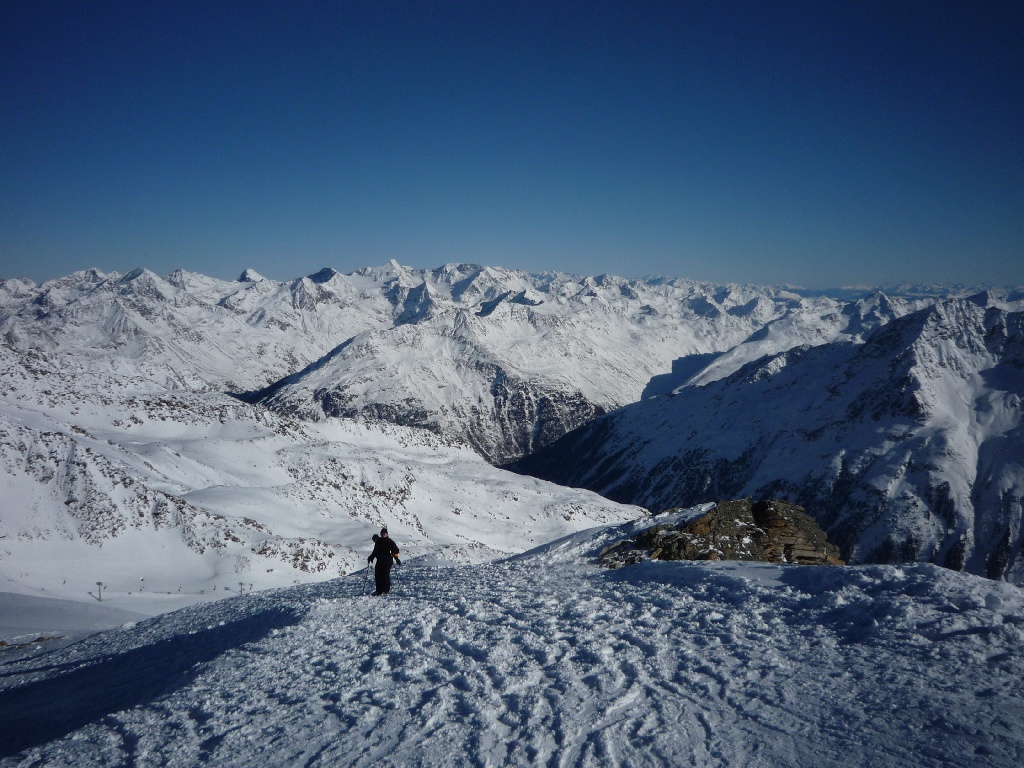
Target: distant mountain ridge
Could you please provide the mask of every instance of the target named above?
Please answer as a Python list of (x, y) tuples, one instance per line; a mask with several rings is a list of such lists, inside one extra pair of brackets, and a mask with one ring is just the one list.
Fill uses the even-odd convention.
[(360, 270), (382, 279), (382, 289), (397, 309), (393, 327), (360, 333), (302, 371), (243, 397), (279, 411), (314, 419), (330, 416), (379, 419), (425, 428), (469, 444), (491, 462), (500, 463), (531, 453), (595, 417), (648, 395), (652, 382), (682, 354), (722, 355), (746, 341), (743, 350), (786, 347), (810, 334), (814, 338), (859, 334), (921, 305), (921, 301), (871, 296), (848, 304), (825, 298), (804, 299), (786, 290), (663, 279), (629, 280), (605, 275), (585, 278), (556, 274), (536, 275), (471, 265), (449, 265), (433, 271), (410, 271), (391, 265), (383, 270)]
[[(393, 262), (343, 275), (329, 268), (296, 280), (276, 283), (246, 269), (236, 282), (222, 281), (179, 270), (164, 278), (140, 268), (123, 276), (91, 270), (37, 286), (19, 280), (0, 283), (0, 334), (14, 350), (43, 350), (80, 357), (133, 359), (157, 389), (169, 385), (195, 391), (226, 391), (306, 419), (339, 416), (378, 419), (424, 428), (469, 444), (492, 463), (502, 463), (534, 451), (598, 415), (642, 398), (653, 379), (671, 371), (673, 361), (697, 354), (722, 355), (737, 347), (757, 354), (844, 334), (858, 337), (874, 326), (917, 307), (924, 301), (868, 296), (849, 303), (826, 297), (803, 298), (789, 290), (661, 278), (630, 280), (609, 276), (586, 277), (454, 264), (431, 270), (413, 270)], [(733, 354), (718, 362), (723, 371), (736, 366)]]

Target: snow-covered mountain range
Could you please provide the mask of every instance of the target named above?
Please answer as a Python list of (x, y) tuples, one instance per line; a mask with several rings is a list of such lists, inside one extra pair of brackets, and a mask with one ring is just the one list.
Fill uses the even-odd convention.
[[(928, 301), (874, 296), (849, 302), (823, 297), (804, 298), (787, 290), (659, 278), (646, 280), (528, 273), (470, 265), (450, 265), (434, 270), (412, 270), (393, 263), (344, 276), (330, 269), (280, 284), (248, 271), (230, 283), (179, 270), (164, 279), (141, 268), (123, 276), (89, 271), (38, 286), (11, 279), (0, 284), (0, 335), (17, 353), (42, 352), (72, 357), (86, 368), (121, 366), (127, 360), (157, 388), (241, 393), (278, 411), (316, 419), (326, 416), (362, 417), (421, 427), (468, 444), (495, 464), (532, 452), (600, 414), (665, 390), (682, 374), (672, 362), (726, 353), (742, 344), (743, 354), (756, 354), (863, 333)], [(738, 362), (730, 356), (720, 366)]]
[[(878, 534), (886, 517), (864, 492), (833, 490), (808, 501), (804, 479), (753, 485), (733, 479), (693, 490), (677, 478), (700, 473), (698, 458), (745, 454), (749, 434), (725, 432), (701, 421), (644, 437), (670, 455), (694, 458), (688, 469), (654, 473), (668, 491), (629, 498), (653, 507), (724, 498), (722, 491), (762, 486), (799, 502), (828, 525), (854, 559), (919, 558), (1016, 579), (1020, 532), (1018, 406), (1014, 400), (1018, 297), (1004, 292), (968, 301), (943, 299), (962, 290), (905, 287), (891, 294), (808, 295), (788, 289), (709, 284), (662, 278), (638, 280), (527, 273), (467, 264), (415, 271), (393, 263), (344, 275), (330, 270), (280, 283), (246, 270), (235, 282), (179, 271), (163, 278), (141, 268), (123, 276), (91, 270), (39, 285), (21, 280), (0, 280), (0, 449), (3, 513), (0, 517), (0, 590), (78, 597), (101, 588), (124, 608), (150, 612), (222, 594), (333, 576), (361, 565), (369, 533), (385, 521), (410, 554), (467, 562), (485, 561), (594, 524), (634, 518), (639, 512), (592, 494), (505, 472), (493, 466), (533, 454), (601, 414), (614, 412), (601, 426), (687, 399), (689, 392), (739, 392), (721, 414), (743, 424), (761, 407), (778, 409), (761, 418), (765, 441), (793, 401), (760, 402), (768, 372), (785, 362), (800, 371), (799, 397), (840, 397), (865, 381), (860, 434), (905, 434), (914, 418), (895, 407), (877, 411), (870, 398), (904, 375), (881, 359), (849, 382), (835, 379), (837, 369), (878, 348), (889, 328), (907, 329), (933, 305), (975, 307), (941, 331), (983, 346), (953, 367), (930, 366), (939, 393), (963, 378), (979, 423), (989, 417), (983, 452), (992, 491), (982, 491), (964, 468), (969, 451), (936, 462), (913, 452), (939, 442), (903, 441), (918, 475), (916, 513), (950, 518), (944, 538), (934, 524), (912, 540)], [(626, 498), (620, 486), (607, 482), (607, 458), (596, 444), (580, 442), (577, 470), (593, 455), (601, 470), (557, 477)], [(859, 436), (842, 455), (843, 478), (858, 471), (873, 442)], [(637, 478), (658, 466), (632, 465), (624, 452), (618, 470)], [(818, 472), (827, 479), (839, 449), (821, 452)], [(815, 439), (807, 433), (801, 461), (811, 473)], [(998, 516), (978, 511), (999, 503)]]
[(1024, 491), (1024, 309), (1020, 294), (983, 293), (968, 298), (946, 299), (877, 327), (860, 343), (846, 337), (814, 346), (804, 344), (773, 354), (745, 353), (743, 344), (708, 364), (670, 394), (636, 403), (595, 421), (517, 464), (520, 470), (561, 483), (590, 488), (611, 498), (657, 509), (719, 498), (775, 496), (799, 503), (814, 514), (849, 562), (934, 562), (950, 568), (1024, 583), (1024, 548), (1021, 501)]

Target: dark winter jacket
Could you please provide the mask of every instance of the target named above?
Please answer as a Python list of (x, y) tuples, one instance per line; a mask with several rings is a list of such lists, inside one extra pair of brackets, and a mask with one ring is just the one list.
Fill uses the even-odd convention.
[(368, 559), (368, 563), (377, 560), (378, 566), (386, 565), (388, 567), (392, 566), (393, 556), (399, 555), (399, 549), (392, 539), (388, 537), (383, 536), (375, 538), (374, 548)]

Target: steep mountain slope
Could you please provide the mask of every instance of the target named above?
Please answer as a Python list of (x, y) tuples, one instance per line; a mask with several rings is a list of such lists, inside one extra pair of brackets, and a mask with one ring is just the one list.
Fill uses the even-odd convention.
[(568, 485), (590, 488), (611, 498), (656, 509), (746, 495), (785, 498), (807, 508), (852, 562), (934, 562), (958, 570), (1024, 583), (1021, 498), (1024, 494), (1024, 315), (1020, 298), (982, 294), (969, 299), (947, 300), (882, 326), (861, 345), (847, 341), (798, 347), (751, 362), (723, 379), (699, 373), (669, 396), (643, 401), (598, 420), (515, 465), (518, 470)]
[(650, 562), (613, 571), (582, 565), (586, 555), (617, 532), (602, 531), (552, 543), (540, 552), (499, 563), (453, 568), (405, 566), (398, 589), (386, 598), (367, 597), (360, 576), (241, 597), (183, 610), (101, 634), (43, 657), (6, 657), (0, 685), (0, 766), (41, 765), (277, 766), (482, 765), (897, 767), (1018, 766), (1024, 758), (1024, 654), (1024, 596), (1019, 588), (929, 566), (812, 567)]

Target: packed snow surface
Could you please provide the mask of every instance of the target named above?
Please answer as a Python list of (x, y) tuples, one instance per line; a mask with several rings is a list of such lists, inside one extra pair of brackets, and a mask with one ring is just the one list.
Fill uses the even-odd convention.
[(369, 598), (365, 573), (195, 606), (107, 632), (52, 653), (0, 655), (0, 766), (378, 765), (1019, 766), (1024, 758), (1024, 593), (1020, 588), (930, 566), (807, 567), (726, 563), (646, 563), (610, 572), (586, 563), (597, 547), (631, 531), (626, 525), (573, 536), (524, 556), (490, 564), (438, 567), (407, 563), (399, 568), (391, 596)]

